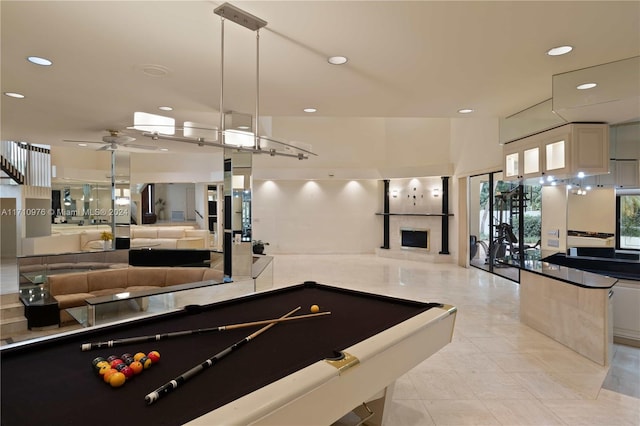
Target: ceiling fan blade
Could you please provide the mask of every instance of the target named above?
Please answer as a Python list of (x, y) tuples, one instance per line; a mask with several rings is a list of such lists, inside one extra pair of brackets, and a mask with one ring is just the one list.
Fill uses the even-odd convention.
[(83, 143), (100, 144), (104, 144), (104, 142), (100, 141), (96, 141), (78, 140), (66, 140), (66, 139), (62, 141), (64, 142), (77, 143)]

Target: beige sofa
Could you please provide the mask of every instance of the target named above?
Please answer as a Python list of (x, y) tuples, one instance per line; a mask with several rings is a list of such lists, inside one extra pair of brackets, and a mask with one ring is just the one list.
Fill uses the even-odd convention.
[(155, 249), (205, 249), (209, 247), (209, 231), (202, 229), (196, 229), (191, 226), (130, 226), (130, 248), (138, 248), (149, 247)]
[(70, 253), (86, 251), (97, 251), (104, 250), (104, 243), (101, 239), (102, 230), (96, 229), (91, 229), (78, 232), (53, 234), (49, 236), (33, 237), (23, 239), (22, 246), (23, 255), (34, 255), (64, 253)]
[(65, 310), (66, 309), (85, 305), (85, 299), (119, 293), (158, 289), (174, 285), (212, 280), (216, 282), (223, 282), (224, 275), (222, 271), (210, 268), (188, 267), (130, 267), (126, 268), (109, 269), (53, 275), (48, 277), (49, 293), (57, 300), (60, 311), (60, 322), (64, 323), (73, 319)]

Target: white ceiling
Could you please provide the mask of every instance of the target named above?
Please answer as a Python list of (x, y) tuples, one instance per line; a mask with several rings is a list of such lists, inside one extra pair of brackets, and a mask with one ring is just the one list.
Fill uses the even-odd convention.
[[(400, 117), (459, 117), (458, 108), (474, 108), (473, 117), (491, 118), (508, 116), (552, 97), (552, 75), (640, 55), (640, 2), (580, 1), (441, 2), (427, 1), (239, 1), (231, 3), (269, 22), (260, 32), (260, 116), (302, 116), (304, 107), (317, 107), (317, 116)], [(220, 17), (212, 12), (222, 1), (1, 1), (1, 90), (24, 93), (25, 100), (1, 96), (1, 138), (57, 145), (64, 139), (100, 140), (106, 129), (123, 129), (132, 124), (134, 110), (175, 116), (177, 122), (190, 121), (217, 124), (220, 95)], [(226, 20), (225, 29), (225, 109), (255, 113), (255, 33)], [(574, 46), (574, 52), (559, 58), (545, 55), (548, 48), (567, 44)], [(29, 55), (45, 56), (53, 61), (52, 67), (38, 67), (24, 60)], [(150, 64), (169, 70), (164, 77), (147, 76), (142, 70)], [(346, 55), (350, 61), (341, 67), (328, 64), (326, 58), (331, 55)], [(156, 107), (169, 104), (175, 110), (165, 114)], [(139, 137), (137, 143), (153, 144), (151, 140)]]

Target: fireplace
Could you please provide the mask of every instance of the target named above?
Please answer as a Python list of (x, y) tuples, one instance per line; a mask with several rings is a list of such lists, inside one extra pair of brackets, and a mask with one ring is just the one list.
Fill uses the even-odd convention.
[(401, 247), (404, 249), (422, 249), (429, 250), (429, 230), (425, 229), (402, 228), (400, 229), (401, 237)]

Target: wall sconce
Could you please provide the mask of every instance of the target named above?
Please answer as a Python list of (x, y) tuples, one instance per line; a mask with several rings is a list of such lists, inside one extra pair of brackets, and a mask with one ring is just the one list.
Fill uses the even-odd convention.
[(397, 198), (398, 196), (398, 191), (399, 190), (396, 189), (392, 190), (392, 196), (393, 198)]
[(433, 198), (434, 197), (439, 197), (440, 193), (439, 194), (439, 190), (438, 188), (434, 188), (432, 191)]

